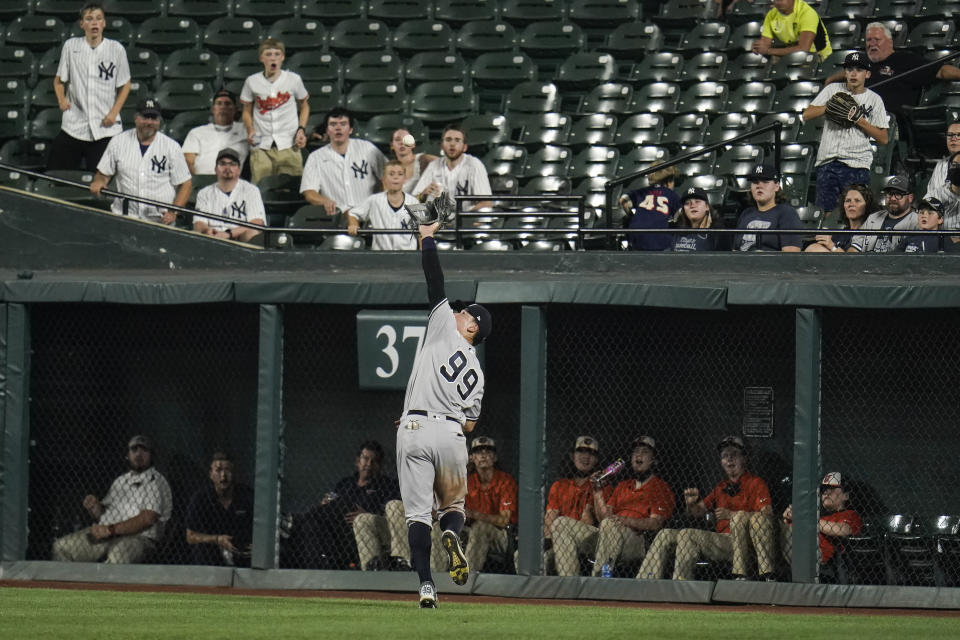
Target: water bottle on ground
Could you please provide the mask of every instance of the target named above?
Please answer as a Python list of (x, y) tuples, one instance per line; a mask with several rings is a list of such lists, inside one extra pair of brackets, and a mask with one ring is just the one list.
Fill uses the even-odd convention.
[(608, 560), (602, 565), (601, 572), (602, 577), (607, 578), (612, 578), (612, 558), (608, 558)]

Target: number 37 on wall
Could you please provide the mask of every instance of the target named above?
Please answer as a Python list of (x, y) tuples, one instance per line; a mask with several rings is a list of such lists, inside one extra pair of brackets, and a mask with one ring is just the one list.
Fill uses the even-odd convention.
[(360, 310), (357, 315), (358, 384), (361, 389), (405, 389), (415, 356), (419, 350), (426, 331), (427, 315), (426, 311), (386, 311)]

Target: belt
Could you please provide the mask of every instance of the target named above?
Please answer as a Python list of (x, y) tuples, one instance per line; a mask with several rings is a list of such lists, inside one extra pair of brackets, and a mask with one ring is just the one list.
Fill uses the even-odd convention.
[(451, 416), (428, 412), (424, 410), (413, 409), (407, 411), (407, 415), (416, 415), (428, 417), (432, 417), (435, 419), (444, 418), (449, 421), (457, 423), (459, 425), (463, 424), (458, 418)]

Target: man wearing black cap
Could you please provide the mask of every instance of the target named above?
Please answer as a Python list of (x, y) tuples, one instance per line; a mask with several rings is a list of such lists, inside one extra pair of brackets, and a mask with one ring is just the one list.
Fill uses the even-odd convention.
[[(265, 212), (261, 195), (257, 187), (239, 177), (241, 160), (239, 153), (231, 148), (224, 148), (216, 155), (216, 172), (217, 182), (205, 187), (198, 192), (196, 206), (198, 211), (211, 213), (265, 227)], [(248, 242), (261, 233), (257, 229), (236, 225), (220, 220), (196, 216), (194, 220), (194, 230), (215, 237)]]
[(827, 104), (837, 93), (846, 92), (852, 97), (858, 108), (851, 109), (846, 120), (841, 124), (828, 117), (824, 125), (816, 160), (816, 204), (824, 211), (832, 211), (835, 207), (841, 191), (848, 184), (870, 184), (870, 170), (874, 155), (870, 139), (884, 145), (888, 142), (889, 117), (880, 96), (865, 87), (865, 82), (871, 76), (869, 59), (863, 52), (854, 52), (847, 55), (844, 61), (846, 83), (842, 85), (837, 83), (827, 85), (803, 112), (802, 119), (806, 121), (821, 117), (827, 112)]
[[(877, 229), (905, 231), (917, 229), (917, 213), (913, 207), (913, 197), (908, 177), (896, 175), (887, 178), (882, 191), (886, 203), (885, 208), (870, 215), (861, 227), (861, 231)], [(894, 251), (902, 242), (903, 236), (856, 235), (851, 239), (850, 251), (883, 253)]]
[(249, 152), (249, 144), (244, 124), (236, 119), (237, 111), (236, 96), (227, 89), (222, 88), (216, 92), (211, 108), (212, 122), (192, 129), (188, 133), (183, 144), (183, 151), (188, 165), (192, 174), (212, 175), (216, 173), (215, 168), (218, 151), (229, 147), (237, 152), (241, 167), (246, 160)]
[[(98, 165), (96, 175), (89, 187), (91, 192), (98, 195), (111, 179), (116, 178), (114, 190), (122, 193), (162, 202), (169, 202), (182, 208), (186, 205), (192, 189), (191, 175), (181, 148), (176, 141), (159, 131), (162, 120), (161, 106), (156, 99), (148, 98), (140, 101), (134, 120), (135, 127), (113, 137)], [(176, 219), (176, 213), (171, 210), (162, 210), (152, 205), (116, 198), (112, 204), (112, 211), (119, 215), (127, 215), (165, 224), (172, 224)]]
[(749, 177), (751, 194), (756, 206), (745, 209), (738, 218), (737, 229), (754, 229), (759, 232), (736, 234), (734, 238), (734, 251), (754, 251), (758, 250), (792, 252), (800, 252), (802, 244), (802, 236), (798, 234), (788, 234), (770, 233), (766, 230), (789, 229), (803, 229), (802, 224), (796, 211), (789, 203), (781, 202), (782, 194), (778, 176), (773, 165), (757, 165)]

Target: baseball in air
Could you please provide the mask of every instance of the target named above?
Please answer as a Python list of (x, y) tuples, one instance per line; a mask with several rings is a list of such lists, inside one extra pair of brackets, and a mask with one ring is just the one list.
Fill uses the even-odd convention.
[(416, 142), (414, 137), (410, 134), (406, 134), (402, 139), (403, 145), (411, 148), (415, 146)]

